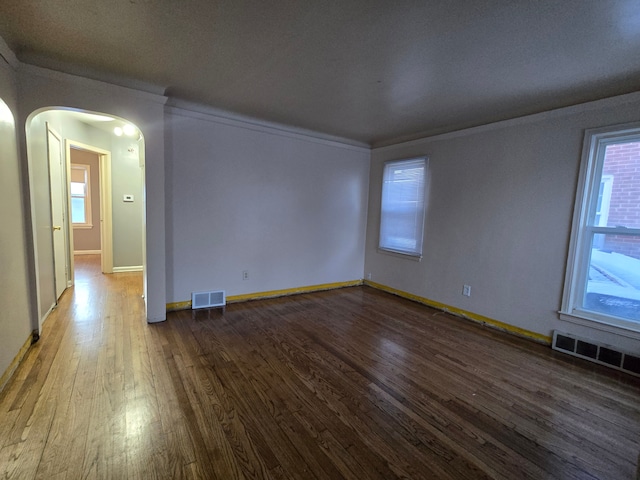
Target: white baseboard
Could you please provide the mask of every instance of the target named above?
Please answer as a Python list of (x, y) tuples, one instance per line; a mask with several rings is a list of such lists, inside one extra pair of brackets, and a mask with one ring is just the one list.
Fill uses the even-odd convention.
[(101, 254), (101, 250), (74, 250), (73, 254), (76, 255), (82, 255), (97, 254)]
[(117, 267), (113, 267), (113, 273), (132, 272), (134, 272), (143, 271), (143, 267), (144, 266), (141, 265), (137, 266), (131, 266)]

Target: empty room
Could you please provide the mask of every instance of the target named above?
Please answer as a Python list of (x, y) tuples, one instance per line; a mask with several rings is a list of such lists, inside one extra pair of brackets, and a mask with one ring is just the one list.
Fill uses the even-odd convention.
[(119, 0), (112, 2), (58, 0), (54, 2), (7, 1), (0, 4), (0, 415), (0, 479), (126, 478), (299, 479), (640, 479), (640, 3), (636, 0), (325, 1), (303, 2)]

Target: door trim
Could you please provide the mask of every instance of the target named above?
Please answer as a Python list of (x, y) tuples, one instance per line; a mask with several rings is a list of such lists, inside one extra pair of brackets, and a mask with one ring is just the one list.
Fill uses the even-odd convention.
[[(99, 159), (100, 195), (100, 216), (101, 238), (101, 269), (102, 273), (113, 273), (113, 248), (112, 225), (111, 152), (94, 146), (70, 139), (65, 139), (65, 154), (66, 160), (67, 178), (70, 178), (71, 162), (71, 148), (82, 150), (97, 154)], [(70, 270), (72, 283), (74, 279), (73, 238), (73, 227), (71, 221), (68, 224), (70, 243), (70, 255), (71, 263)], [(71, 208), (71, 199), (69, 194), (67, 198), (69, 212)]]

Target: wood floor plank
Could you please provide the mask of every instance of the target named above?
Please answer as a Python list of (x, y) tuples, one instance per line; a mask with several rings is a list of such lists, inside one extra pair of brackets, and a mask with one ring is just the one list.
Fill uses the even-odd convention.
[[(297, 417), (300, 423), (304, 425), (314, 424), (308, 431), (322, 431), (326, 428), (330, 428), (340, 434), (340, 438), (344, 442), (343, 447), (359, 452), (357, 435), (353, 431), (340, 427), (344, 426), (323, 403), (319, 403), (308, 397), (315, 392), (308, 391), (308, 395), (304, 395), (305, 389), (303, 383), (296, 381), (296, 377), (288, 378), (287, 370), (281, 370), (273, 365), (278, 365), (278, 359), (269, 357), (270, 350), (266, 346), (261, 347), (262, 355), (258, 353), (252, 343), (247, 343), (245, 351), (240, 351), (236, 358), (236, 363), (242, 366), (244, 374), (247, 379), (268, 410), (270, 415), (280, 424), (283, 414), (289, 414)], [(393, 473), (380, 464), (378, 456), (370, 453), (360, 465), (359, 471), (365, 478), (379, 478), (378, 471), (385, 472), (380, 478), (394, 478)], [(233, 342), (242, 347), (244, 343)], [(240, 331), (235, 335), (242, 335)]]
[(279, 414), (283, 413), (272, 408), (256, 400), (261, 398), (260, 391), (256, 389), (256, 385), (247, 378), (239, 367), (240, 362), (229, 355), (217, 355), (214, 350), (210, 355), (210, 364), (216, 364), (215, 369), (207, 369), (210, 380), (215, 390), (225, 392), (223, 396), (228, 403), (231, 399), (242, 416), (245, 423), (252, 433), (252, 437), (270, 472), (277, 468), (276, 462), (280, 462), (283, 471), (292, 478), (296, 478), (305, 473), (310, 478), (316, 478), (314, 474), (308, 471), (304, 457), (298, 450), (295, 445), (282, 429), (279, 420)]
[(149, 325), (145, 322), (140, 273), (100, 274), (100, 256), (76, 256), (76, 286), (66, 291), (46, 322), (39, 342), (32, 347), (0, 395), (0, 478), (256, 479), (292, 480), (335, 479), (369, 480), (410, 479), (634, 479), (640, 450), (640, 379), (555, 352), (545, 347), (367, 287), (358, 287), (228, 305), (220, 309), (171, 312), (166, 323)]
[(56, 382), (60, 384), (55, 390), (56, 411), (36, 474), (36, 478), (48, 479), (67, 470), (68, 466), (64, 461), (68, 447), (69, 440), (72, 436), (72, 428), (75, 417), (72, 410), (73, 389), (76, 377), (79, 361), (79, 357), (71, 355), (74, 351), (61, 347), (60, 351), (66, 350), (67, 354), (60, 358), (60, 362), (64, 363), (63, 375)]
[[(384, 438), (384, 425), (386, 420), (379, 416), (376, 421), (371, 422), (371, 416), (377, 414), (370, 409), (363, 410), (363, 406), (357, 402), (357, 394), (351, 391), (350, 385), (341, 384), (339, 388), (334, 388), (333, 384), (328, 377), (328, 373), (317, 372), (314, 366), (301, 359), (302, 351), (295, 349), (295, 345), (292, 339), (274, 338), (274, 344), (279, 345), (284, 353), (284, 361), (292, 371), (296, 372), (310, 391), (315, 393), (322, 392), (324, 399), (339, 409), (348, 408), (349, 403), (345, 404), (343, 398), (349, 398), (356, 407), (353, 411), (360, 422), (360, 429), (364, 425), (375, 425)], [(447, 474), (439, 468), (437, 461), (428, 462), (416, 461), (416, 465), (396, 466), (401, 475), (405, 475), (404, 467), (408, 470), (414, 478), (420, 478), (425, 474), (432, 477), (437, 474), (441, 478), (446, 478)], [(399, 445), (403, 444), (394, 441), (392, 437), (396, 435), (397, 425), (386, 423), (387, 431), (394, 432), (388, 439)], [(395, 456), (395, 452), (386, 451), (377, 453), (386, 459), (385, 455)], [(271, 336), (264, 329), (262, 338)], [(416, 471), (414, 467), (420, 467)]]

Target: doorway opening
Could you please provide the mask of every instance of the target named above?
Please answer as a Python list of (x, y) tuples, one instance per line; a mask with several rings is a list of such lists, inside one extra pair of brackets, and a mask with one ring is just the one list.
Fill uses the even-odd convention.
[[(99, 247), (88, 249), (100, 254), (101, 272), (106, 273), (129, 271), (142, 271), (144, 276), (144, 228), (145, 223), (143, 203), (144, 189), (144, 137), (137, 127), (124, 119), (108, 115), (53, 107), (38, 110), (30, 115), (26, 123), (28, 168), (35, 269), (37, 325), (33, 329), (40, 331), (43, 323), (66, 288), (74, 284), (74, 254), (77, 250), (74, 238), (90, 231), (99, 238)], [(96, 190), (97, 196), (90, 197), (90, 190)], [(85, 208), (91, 202), (91, 210)]]
[(101, 273), (113, 273), (112, 212), (112, 191), (111, 152), (106, 150), (71, 139), (65, 139), (65, 154), (69, 170), (69, 209), (71, 245), (70, 258), (72, 277), (72, 283), (75, 276), (74, 260), (76, 255), (100, 255)]

